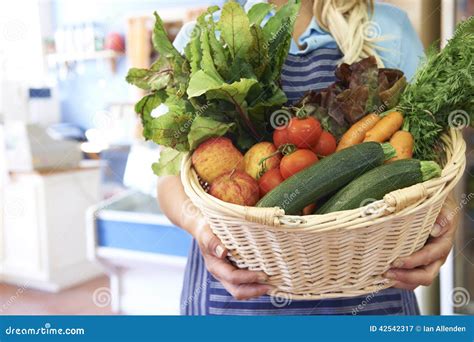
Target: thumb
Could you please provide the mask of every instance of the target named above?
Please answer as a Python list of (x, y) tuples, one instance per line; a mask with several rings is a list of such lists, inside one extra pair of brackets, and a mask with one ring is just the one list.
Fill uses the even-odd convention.
[(207, 245), (208, 253), (211, 254), (220, 259), (224, 259), (227, 255), (227, 251), (225, 247), (222, 244), (218, 237), (211, 233), (212, 235)]
[(203, 252), (204, 252), (220, 259), (224, 259), (227, 255), (227, 251), (217, 236), (213, 233), (208, 224), (205, 224), (199, 228), (198, 236), (198, 240), (203, 248)]
[(448, 206), (444, 206), (436, 220), (431, 232), (431, 236), (436, 237), (443, 235), (446, 231), (450, 229), (452, 224), (453, 224), (453, 213)]

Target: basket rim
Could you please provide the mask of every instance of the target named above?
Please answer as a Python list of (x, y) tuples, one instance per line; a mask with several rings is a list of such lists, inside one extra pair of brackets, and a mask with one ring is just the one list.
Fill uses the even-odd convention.
[[(181, 179), (187, 194), (196, 206), (212, 206), (214, 211), (220, 211), (224, 214), (237, 218), (242, 218), (242, 213), (248, 210), (264, 213), (270, 209), (282, 223), (275, 225), (266, 225), (267, 229), (278, 231), (298, 232), (311, 230), (321, 232), (329, 230), (336, 224), (351, 222), (351, 225), (343, 228), (337, 227), (336, 229), (350, 230), (365, 227), (369, 225), (383, 223), (392, 219), (393, 215), (402, 216), (409, 215), (415, 211), (422, 210), (436, 201), (437, 197), (447, 195), (454, 187), (462, 176), (465, 165), (465, 151), (466, 145), (461, 132), (456, 129), (451, 129), (443, 135), (443, 140), (448, 144), (447, 161), (443, 169), (441, 177), (421, 183), (425, 188), (429, 189), (430, 195), (426, 198), (411, 205), (395, 213), (388, 213), (381, 212), (375, 215), (360, 215), (370, 206), (381, 206), (385, 203), (383, 199), (359, 208), (319, 215), (311, 215), (301, 216), (284, 214), (284, 210), (279, 208), (267, 208), (247, 207), (225, 202), (207, 193), (199, 183), (198, 177), (191, 164), (191, 152), (184, 158), (181, 167)], [(314, 220), (320, 221), (316, 227)], [(451, 171), (446, 175), (445, 170)]]

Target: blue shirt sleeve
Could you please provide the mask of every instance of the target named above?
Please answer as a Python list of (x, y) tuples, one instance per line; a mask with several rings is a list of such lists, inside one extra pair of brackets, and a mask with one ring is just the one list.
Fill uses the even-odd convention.
[(376, 43), (380, 48), (379, 53), (387, 68), (394, 68), (402, 70), (409, 81), (413, 77), (421, 59), (424, 55), (424, 49), (421, 41), (410, 21), (406, 12), (393, 5), (382, 3), (376, 3), (375, 11), (372, 24), (378, 32), (379, 30), (381, 40)]
[(405, 13), (404, 18), (404, 22), (402, 25), (402, 30), (401, 53), (402, 57), (400, 62), (399, 69), (405, 72), (404, 73), (409, 81), (414, 75), (421, 60), (424, 56), (424, 48), (420, 39), (409, 19)]

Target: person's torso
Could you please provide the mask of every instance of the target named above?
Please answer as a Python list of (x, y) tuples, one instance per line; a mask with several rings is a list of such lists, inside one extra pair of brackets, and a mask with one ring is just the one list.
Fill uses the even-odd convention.
[[(415, 315), (420, 313), (413, 291), (389, 289), (359, 297), (309, 301), (291, 300), (291, 297), (281, 300), (268, 296), (264, 296), (244, 301), (237, 300), (207, 271), (202, 257), (196, 242), (194, 241), (189, 257), (185, 275), (181, 301), (181, 313), (185, 315), (352, 315), (362, 315), (366, 314), (381, 315)], [(294, 103), (308, 91), (324, 89), (335, 81), (335, 71), (342, 58), (342, 54), (335, 44), (331, 42), (320, 45), (321, 40), (328, 37), (313, 34), (310, 27), (307, 35), (309, 48), (304, 51), (296, 51), (293, 43), (292, 50), (284, 64), (281, 77), (281, 85), (288, 98), (288, 103)]]

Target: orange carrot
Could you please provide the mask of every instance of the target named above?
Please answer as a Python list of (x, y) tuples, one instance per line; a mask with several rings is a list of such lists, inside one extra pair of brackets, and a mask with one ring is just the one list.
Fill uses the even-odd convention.
[(310, 204), (303, 209), (303, 215), (312, 215), (314, 212), (316, 208), (316, 204), (312, 203), (314, 204)]
[(347, 132), (343, 135), (337, 147), (337, 152), (348, 147), (361, 143), (364, 139), (367, 131), (371, 129), (380, 121), (380, 117), (376, 114), (372, 113), (367, 115), (361, 119), (351, 126)]
[(386, 116), (381, 119), (375, 126), (366, 133), (365, 137), (364, 142), (379, 142), (381, 143), (389, 140), (392, 135), (402, 127), (403, 123), (403, 115), (399, 112), (395, 111), (390, 113)]
[(397, 132), (390, 138), (390, 144), (396, 149), (397, 156), (389, 160), (388, 162), (392, 162), (398, 160), (407, 159), (411, 159), (413, 155), (414, 140), (411, 133), (403, 130)]

